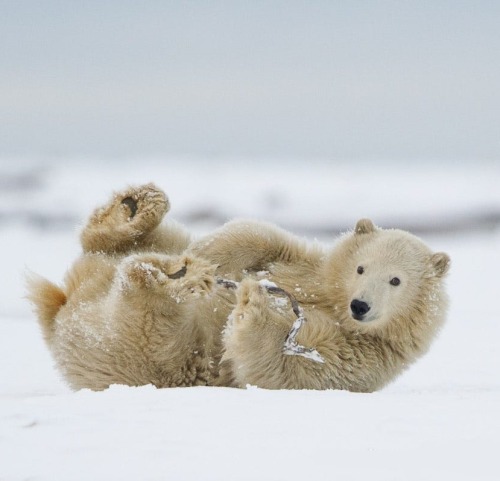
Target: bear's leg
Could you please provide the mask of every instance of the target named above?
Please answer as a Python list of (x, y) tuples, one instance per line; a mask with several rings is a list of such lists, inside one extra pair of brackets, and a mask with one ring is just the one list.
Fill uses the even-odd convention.
[(111, 254), (123, 254), (128, 252), (150, 250), (158, 252), (179, 253), (185, 249), (189, 242), (189, 236), (179, 226), (163, 227), (159, 225), (170, 206), (167, 196), (153, 184), (148, 184), (142, 186), (130, 188), (115, 194), (106, 205), (95, 210), (91, 216), (81, 234), (81, 242), (84, 252), (101, 252)]
[(314, 262), (318, 254), (313, 250), (307, 250), (301, 241), (289, 233), (270, 224), (253, 221), (235, 221), (228, 224), (214, 233), (191, 244), (189, 250), (196, 255), (204, 258), (217, 265), (221, 275), (237, 275), (247, 269), (265, 269), (269, 263), (276, 262), (296, 263), (301, 262)]
[(184, 386), (213, 384), (217, 376), (219, 359), (212, 361), (213, 345), (210, 322), (199, 322), (206, 319), (211, 297), (206, 295), (214, 285), (214, 268), (205, 261), (187, 256), (170, 256), (158, 254), (134, 254), (123, 259), (117, 268), (114, 281), (105, 304), (111, 324), (110, 328), (120, 349), (115, 349), (115, 363), (130, 374), (129, 379), (140, 379), (140, 384), (152, 383), (158, 387)]
[[(237, 292), (237, 302), (224, 333), (224, 341), (225, 353), (223, 359), (224, 377), (233, 379), (236, 386), (244, 387), (248, 384), (270, 389), (323, 389), (321, 378), (322, 363), (301, 356), (289, 355), (284, 352), (286, 339), (295, 320), (293, 312), (283, 314), (282, 309), (273, 307), (273, 301), (264, 287), (254, 280), (247, 279), (242, 282)], [(302, 332), (298, 339), (306, 344), (315, 341)]]

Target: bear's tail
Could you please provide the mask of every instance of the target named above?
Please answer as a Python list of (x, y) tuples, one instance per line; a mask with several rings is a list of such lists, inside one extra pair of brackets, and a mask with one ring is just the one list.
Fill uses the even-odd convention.
[(26, 276), (27, 291), (28, 290), (26, 298), (33, 304), (35, 312), (38, 318), (46, 342), (50, 340), (54, 331), (54, 319), (61, 307), (66, 303), (67, 299), (66, 295), (63, 290), (56, 285), (36, 274), (31, 273)]

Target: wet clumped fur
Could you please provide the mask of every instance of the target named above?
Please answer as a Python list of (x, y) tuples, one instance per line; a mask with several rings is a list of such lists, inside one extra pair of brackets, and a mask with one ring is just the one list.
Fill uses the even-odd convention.
[[(178, 223), (162, 221), (170, 206), (167, 196), (152, 183), (115, 193), (106, 205), (95, 210), (80, 234), (82, 253), (69, 270), (61, 287), (33, 274), (28, 277), (28, 294), (46, 342), (60, 371), (73, 389), (88, 388), (101, 391), (113, 384), (139, 385), (150, 384), (161, 387), (206, 385), (244, 387), (248, 384), (271, 389), (341, 389), (366, 393), (382, 388), (427, 351), (446, 318), (448, 302), (444, 282), (451, 262), (447, 254), (432, 252), (419, 238), (401, 230), (377, 228), (369, 219), (360, 219), (352, 231), (345, 234), (329, 250), (307, 243), (274, 225), (250, 220), (233, 221), (202, 239), (193, 239)], [(278, 293), (285, 291), (293, 296), (306, 319), (297, 335), (296, 343), (316, 351), (322, 362), (284, 353), (284, 343), (296, 318), (289, 300)]]

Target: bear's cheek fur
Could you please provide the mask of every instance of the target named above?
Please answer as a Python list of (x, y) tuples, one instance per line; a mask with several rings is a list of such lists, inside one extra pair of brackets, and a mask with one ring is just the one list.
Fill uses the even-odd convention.
[[(354, 324), (360, 327), (364, 326), (368, 329), (379, 327), (397, 317), (405, 316), (413, 303), (412, 301), (418, 294), (413, 282), (406, 276), (401, 276), (401, 285), (395, 286), (391, 285), (388, 280), (391, 276), (385, 275), (379, 276), (359, 275), (356, 277), (352, 277), (346, 284), (346, 300), (347, 314)], [(365, 302), (370, 306), (370, 310), (362, 322), (354, 319), (350, 308), (350, 303), (355, 299)]]

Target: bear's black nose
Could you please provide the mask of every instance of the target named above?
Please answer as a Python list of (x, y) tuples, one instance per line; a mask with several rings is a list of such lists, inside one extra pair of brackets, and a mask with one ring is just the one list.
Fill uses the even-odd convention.
[(359, 299), (354, 299), (351, 303), (350, 305), (353, 316), (356, 320), (361, 320), (366, 313), (370, 310), (370, 307), (366, 302), (358, 300)]

